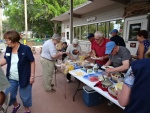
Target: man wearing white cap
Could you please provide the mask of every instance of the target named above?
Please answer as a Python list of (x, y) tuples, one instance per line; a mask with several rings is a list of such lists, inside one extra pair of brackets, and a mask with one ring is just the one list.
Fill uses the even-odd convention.
[[(68, 46), (67, 50), (66, 51), (67, 55), (69, 56), (71, 60), (77, 60), (79, 55), (81, 54), (81, 47), (80, 47), (78, 39), (74, 39), (72, 42), (72, 44)], [(67, 82), (69, 83), (71, 80), (71, 75), (69, 74), (67, 74)]]
[(80, 47), (78, 39), (74, 39), (72, 42), (72, 44), (68, 46), (67, 50), (65, 51), (69, 54), (66, 54), (71, 58), (69, 59), (76, 60), (77, 60), (79, 55), (81, 52), (81, 47)]

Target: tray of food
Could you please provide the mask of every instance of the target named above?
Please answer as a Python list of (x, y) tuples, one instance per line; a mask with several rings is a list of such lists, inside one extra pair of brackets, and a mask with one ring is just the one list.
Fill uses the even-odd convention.
[(124, 80), (124, 75), (121, 73), (115, 72), (117, 73), (111, 73), (110, 76), (111, 74), (111, 79), (109, 79), (116, 83), (119, 82), (123, 82)]

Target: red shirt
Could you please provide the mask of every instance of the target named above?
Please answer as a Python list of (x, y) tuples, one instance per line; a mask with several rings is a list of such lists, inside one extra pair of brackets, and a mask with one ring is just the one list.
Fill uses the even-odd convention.
[[(104, 38), (104, 39), (101, 45), (97, 44), (94, 40), (93, 47), (92, 49), (95, 51), (97, 57), (102, 57), (106, 56), (105, 52), (106, 48), (106, 43), (110, 41), (109, 39)], [(109, 60), (107, 59), (102, 60), (104, 61), (96, 60), (96, 63), (102, 65), (107, 64), (105, 63)]]

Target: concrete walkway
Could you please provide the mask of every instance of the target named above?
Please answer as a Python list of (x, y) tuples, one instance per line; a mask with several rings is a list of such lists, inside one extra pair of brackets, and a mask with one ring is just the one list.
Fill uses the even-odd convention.
[[(44, 91), (42, 84), (43, 79), (42, 76), (40, 61), (40, 49), (36, 49), (36, 54), (34, 54), (36, 63), (36, 77), (35, 82), (33, 86), (33, 106), (31, 109), (32, 113), (122, 113), (123, 111), (122, 109), (115, 105), (111, 106), (108, 106), (107, 103), (108, 102), (107, 100), (102, 103), (102, 104), (92, 107), (88, 107), (83, 103), (82, 98), (82, 91), (78, 92), (76, 96), (76, 100), (74, 103), (72, 99), (74, 93), (77, 86), (77, 81), (73, 78), (72, 77), (73, 81), (72, 83), (67, 83), (66, 87), (67, 89), (66, 95), (67, 97), (65, 100), (64, 96), (65, 88), (64, 86), (66, 81), (64, 78), (63, 74), (59, 73), (57, 73), (57, 88), (55, 85), (56, 92), (54, 93), (49, 93)], [(18, 113), (24, 113), (24, 110), (22, 105), (22, 107)], [(8, 108), (8, 113), (11, 113), (12, 109), (12, 106)], [(22, 103), (18, 95), (18, 102)], [(4, 66), (3, 68), (5, 68)]]

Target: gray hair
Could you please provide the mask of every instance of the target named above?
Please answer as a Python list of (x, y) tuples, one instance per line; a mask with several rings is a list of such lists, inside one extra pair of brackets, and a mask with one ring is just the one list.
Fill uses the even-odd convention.
[(73, 39), (72, 43), (74, 44), (78, 44), (79, 43), (78, 39)]
[(60, 40), (61, 38), (62, 37), (58, 34), (54, 34), (52, 37), (52, 39), (56, 39)]
[(103, 36), (104, 38), (104, 34), (100, 31), (96, 31), (94, 35), (96, 35), (102, 38)]

